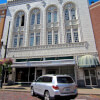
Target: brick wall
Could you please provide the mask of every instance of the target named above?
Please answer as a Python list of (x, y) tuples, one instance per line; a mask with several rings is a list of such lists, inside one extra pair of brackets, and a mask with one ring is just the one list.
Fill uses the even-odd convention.
[(93, 27), (94, 35), (96, 43), (96, 47), (99, 55), (99, 62), (100, 60), (100, 2), (99, 2), (92, 4), (90, 7), (90, 13)]
[(1, 47), (1, 41), (3, 33), (4, 26), (6, 14), (6, 9), (0, 9), (0, 18), (1, 16), (0, 21), (0, 49)]

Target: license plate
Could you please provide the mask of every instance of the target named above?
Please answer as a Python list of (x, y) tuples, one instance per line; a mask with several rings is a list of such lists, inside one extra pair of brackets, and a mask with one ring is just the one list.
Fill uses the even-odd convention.
[(69, 92), (70, 90), (70, 88), (66, 88), (66, 91)]

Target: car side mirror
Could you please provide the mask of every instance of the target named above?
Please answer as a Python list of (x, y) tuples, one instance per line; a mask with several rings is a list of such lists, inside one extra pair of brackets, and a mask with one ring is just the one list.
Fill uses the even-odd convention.
[(36, 80), (33, 80), (33, 82), (36, 82)]

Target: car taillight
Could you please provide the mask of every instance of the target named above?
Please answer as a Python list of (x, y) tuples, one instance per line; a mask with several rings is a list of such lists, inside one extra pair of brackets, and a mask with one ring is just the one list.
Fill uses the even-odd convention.
[(79, 86), (75, 85), (75, 89), (76, 88)]
[(52, 86), (53, 89), (58, 90), (60, 88), (57, 86)]

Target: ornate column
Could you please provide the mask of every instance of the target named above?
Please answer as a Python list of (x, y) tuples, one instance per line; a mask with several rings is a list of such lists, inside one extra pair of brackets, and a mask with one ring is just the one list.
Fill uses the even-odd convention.
[[(23, 46), (27, 47), (28, 46), (29, 36), (29, 27), (30, 23), (29, 18), (30, 20), (29, 16), (30, 18), (30, 13), (31, 12), (27, 11), (27, 15), (25, 16), (26, 18), (25, 19), (26, 21), (25, 26), (26, 24), (25, 28), (26, 28), (24, 35), (25, 33), (24, 43), (26, 44)], [(29, 10), (29, 9), (28, 8), (28, 10)]]
[(47, 20), (46, 15), (46, 8), (45, 10), (46, 2), (45, 1), (41, 2), (43, 3), (43, 9), (42, 7), (43, 11), (42, 13), (43, 15), (41, 17), (42, 20), (40, 21), (42, 22), (41, 25), (42, 32), (43, 36), (42, 41), (42, 45), (46, 45), (47, 43), (47, 29), (46, 31), (47, 27), (46, 25), (48, 24), (46, 24)]

